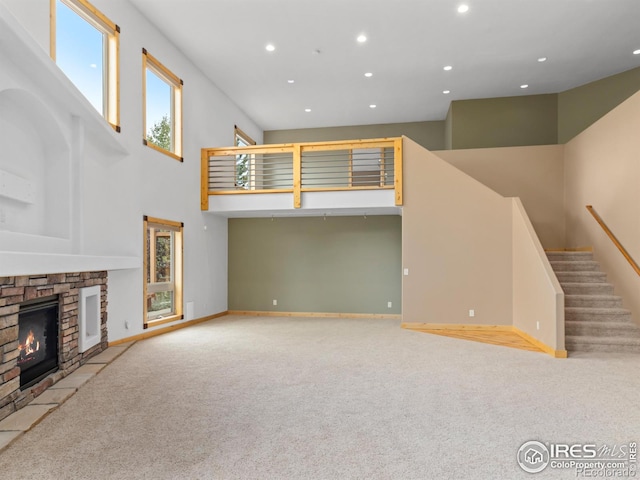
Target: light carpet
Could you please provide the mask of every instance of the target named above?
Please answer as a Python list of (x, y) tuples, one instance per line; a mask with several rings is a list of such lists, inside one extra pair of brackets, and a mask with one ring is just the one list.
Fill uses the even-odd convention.
[(0, 454), (0, 478), (13, 479), (519, 479), (575, 478), (575, 471), (547, 469), (539, 474), (525, 474), (515, 461), (518, 448), (526, 441), (622, 444), (640, 438), (640, 356), (631, 354), (586, 353), (564, 360), (536, 353), (403, 330), (396, 321), (373, 319), (255, 318), (230, 316), (136, 343), (83, 387), (74, 396)]

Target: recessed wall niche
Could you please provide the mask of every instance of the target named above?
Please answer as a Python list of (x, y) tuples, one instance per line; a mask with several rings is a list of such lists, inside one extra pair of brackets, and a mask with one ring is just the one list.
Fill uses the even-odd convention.
[[(71, 200), (70, 149), (60, 126), (45, 104), (33, 94), (23, 89), (11, 88), (0, 91), (0, 143), (4, 152), (0, 157), (0, 240), (5, 232), (68, 239), (70, 234)], [(20, 245), (8, 245), (8, 243), (19, 243), (19, 235), (14, 237), (18, 242), (3, 241), (0, 250), (20, 250)]]

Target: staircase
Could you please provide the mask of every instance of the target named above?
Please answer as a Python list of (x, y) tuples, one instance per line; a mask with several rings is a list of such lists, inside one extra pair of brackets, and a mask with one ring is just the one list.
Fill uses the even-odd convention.
[(633, 322), (630, 311), (623, 308), (621, 298), (614, 295), (613, 286), (606, 281), (606, 276), (600, 269), (591, 252), (547, 252), (547, 255), (565, 294), (565, 346), (568, 351), (640, 352), (640, 328)]

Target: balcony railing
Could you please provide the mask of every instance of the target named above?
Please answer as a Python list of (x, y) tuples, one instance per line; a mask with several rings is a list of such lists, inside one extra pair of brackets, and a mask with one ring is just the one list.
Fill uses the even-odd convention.
[(241, 147), (205, 148), (201, 150), (201, 210), (209, 210), (209, 195), (285, 193), (293, 193), (293, 208), (301, 208), (303, 192), (385, 189), (395, 189), (395, 205), (402, 205), (402, 137), (379, 139), (269, 145), (257, 145)]

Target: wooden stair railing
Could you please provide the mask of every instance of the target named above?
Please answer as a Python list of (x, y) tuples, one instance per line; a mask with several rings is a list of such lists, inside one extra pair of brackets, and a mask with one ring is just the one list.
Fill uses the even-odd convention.
[(595, 219), (618, 249), (622, 254), (638, 275), (640, 275), (640, 268), (638, 265), (626, 250), (605, 223), (599, 215), (591, 205), (586, 206), (587, 209)]

